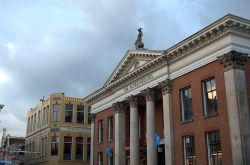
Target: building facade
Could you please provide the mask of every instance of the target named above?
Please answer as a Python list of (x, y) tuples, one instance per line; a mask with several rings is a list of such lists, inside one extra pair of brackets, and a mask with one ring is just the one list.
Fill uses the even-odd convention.
[(159, 164), (172, 165), (245, 165), (250, 164), (250, 116), (249, 112), (250, 94), (250, 20), (229, 14), (220, 19), (165, 51), (156, 51), (139, 48), (128, 51), (113, 72), (102, 88), (86, 97), (86, 101), (91, 104), (91, 133), (92, 141), (91, 164), (100, 165), (105, 164), (126, 165), (124, 164), (137, 165), (142, 164), (155, 165)]
[(27, 126), (27, 131), (25, 144), (26, 146), (26, 164), (37, 164), (47, 165), (55, 164), (53, 165), (85, 164), (89, 164), (90, 156), (90, 130), (89, 119), (88, 115), (89, 109), (88, 105), (82, 98), (67, 97), (62, 93), (53, 93), (46, 100), (42, 99), (37, 106), (33, 108), (28, 111)]
[(8, 134), (7, 136), (3, 137), (2, 145), (0, 153), (0, 165), (2, 164), (17, 165), (23, 164), (25, 160), (25, 139), (24, 137), (20, 137), (12, 136)]

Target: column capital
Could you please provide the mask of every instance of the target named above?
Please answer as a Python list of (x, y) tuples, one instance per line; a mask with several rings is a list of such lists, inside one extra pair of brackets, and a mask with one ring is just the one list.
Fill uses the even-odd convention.
[(112, 106), (113, 110), (117, 113), (124, 113), (125, 111), (124, 103), (122, 102), (116, 102), (112, 104)]
[(240, 69), (244, 70), (245, 68), (248, 56), (247, 54), (240, 52), (234, 51), (236, 50), (231, 50), (231, 51), (223, 55), (218, 57), (219, 63), (224, 66), (223, 67), (224, 71), (227, 71), (231, 69)]
[(90, 119), (91, 123), (94, 123), (96, 115), (94, 114), (90, 114)]
[(154, 101), (155, 97), (155, 93), (154, 89), (150, 88), (147, 88), (141, 91), (141, 92), (145, 97), (147, 102), (148, 101)]
[(172, 80), (168, 79), (165, 80), (159, 83), (160, 87), (161, 87), (162, 91), (163, 94), (170, 93), (172, 92), (172, 88), (173, 84), (172, 85)]
[(126, 101), (129, 102), (130, 107), (138, 107), (138, 98), (135, 96), (130, 96), (126, 98)]

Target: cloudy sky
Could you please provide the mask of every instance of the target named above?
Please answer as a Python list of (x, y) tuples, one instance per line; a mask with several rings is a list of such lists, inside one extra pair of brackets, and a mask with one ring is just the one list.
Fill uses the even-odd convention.
[(144, 35), (143, 40), (146, 49), (158, 49), (162, 50), (170, 47), (225, 15), (230, 13), (250, 19), (250, 0), (153, 0), (36, 0), (0, 0), (0, 104), (4, 104), (5, 106), (0, 114), (0, 130), (6, 127), (9, 134), (17, 136), (25, 136), (26, 126), (26, 115), (29, 108), (34, 107), (42, 96), (47, 96), (51, 93), (56, 92), (63, 92), (68, 96), (84, 97), (101, 87), (105, 82), (116, 66), (128, 49), (134, 48), (134, 44), (137, 34), (137, 28), (142, 27)]

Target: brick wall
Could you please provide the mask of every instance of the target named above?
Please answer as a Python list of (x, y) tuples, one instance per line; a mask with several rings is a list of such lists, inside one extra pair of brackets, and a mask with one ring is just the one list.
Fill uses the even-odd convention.
[[(224, 73), (218, 60), (203, 67), (193, 71), (173, 81), (173, 115), (174, 141), (174, 150), (175, 164), (180, 165), (184, 163), (183, 156), (183, 142), (182, 137), (186, 135), (194, 135), (195, 143), (195, 151), (197, 158), (197, 164), (206, 165), (208, 161), (207, 158), (207, 149), (206, 144), (205, 133), (209, 131), (218, 130), (220, 131), (221, 144), (222, 150), (223, 163), (228, 165), (232, 164), (230, 144), (230, 137), (228, 121), (227, 105), (226, 101), (224, 77)], [(203, 114), (202, 84), (202, 81), (212, 77), (215, 78), (218, 103), (218, 115), (211, 117), (205, 118)], [(180, 89), (181, 89), (188, 86), (191, 86), (192, 100), (193, 122), (183, 123), (182, 124), (181, 117)]]
[[(103, 152), (103, 163), (106, 164), (107, 164), (107, 159), (106, 148), (107, 146), (111, 147), (114, 154), (114, 143), (115, 133), (114, 126), (115, 128), (114, 121), (114, 116), (115, 112), (114, 111), (112, 108), (110, 108), (96, 114), (95, 122), (95, 126), (94, 131), (95, 132), (94, 137), (94, 164), (97, 164), (98, 156), (98, 152)], [(111, 117), (109, 116), (113, 116), (113, 141), (108, 141), (108, 133), (107, 135), (108, 129), (108, 117)], [(103, 143), (99, 144), (98, 143), (98, 121), (101, 121), (99, 120), (103, 120)]]

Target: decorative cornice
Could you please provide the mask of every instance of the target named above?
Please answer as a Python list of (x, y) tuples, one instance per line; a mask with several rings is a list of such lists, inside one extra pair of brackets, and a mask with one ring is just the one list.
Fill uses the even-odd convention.
[(111, 82), (108, 80), (109, 84), (106, 83), (103, 88), (91, 94), (85, 98), (88, 103), (94, 103), (99, 101), (111, 94), (116, 90), (132, 81), (137, 79), (148, 72), (154, 70), (163, 66), (164, 65), (171, 65), (171, 63), (206, 46), (223, 37), (226, 35), (231, 33), (239, 35), (250, 38), (250, 22), (249, 20), (232, 15), (229, 14), (212, 24), (191, 36), (170, 48), (166, 50), (160, 55), (151, 51), (145, 52), (144, 50), (132, 52), (129, 51), (130, 54), (123, 59), (118, 65), (121, 70), (115, 70), (111, 77), (113, 78), (115, 74), (119, 75), (119, 73), (123, 73), (123, 69), (129, 63), (129, 59), (134, 56), (143, 55), (143, 54), (147, 55), (151, 53), (153, 56), (157, 54), (157, 58), (149, 62), (143, 66), (132, 72)]
[(248, 56), (247, 54), (235, 51), (236, 50), (233, 50), (223, 55), (218, 57), (219, 62), (220, 62), (223, 66), (224, 71), (227, 71), (233, 69), (240, 69), (244, 70), (247, 62)]
[(138, 98), (135, 96), (130, 96), (126, 98), (126, 101), (129, 103), (130, 107), (130, 108), (137, 107), (138, 107)]
[(162, 92), (163, 95), (169, 93), (173, 92), (172, 91), (173, 83), (172, 85), (172, 80), (168, 79), (167, 79), (162, 82), (158, 84), (161, 86)]
[(155, 93), (154, 89), (148, 88), (146, 89), (141, 92), (145, 97), (146, 101), (154, 101), (155, 97)]
[(124, 103), (120, 102), (115, 102), (117, 103), (113, 103), (112, 107), (115, 112), (118, 113), (124, 113), (125, 111)]

